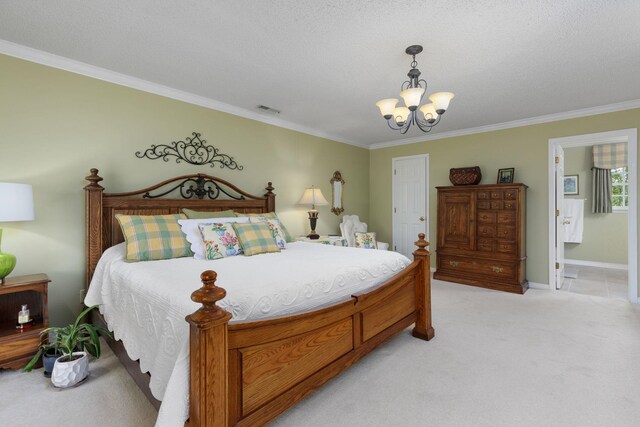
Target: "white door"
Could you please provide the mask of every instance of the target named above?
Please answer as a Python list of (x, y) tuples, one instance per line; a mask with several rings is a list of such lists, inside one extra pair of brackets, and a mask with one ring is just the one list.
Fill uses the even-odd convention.
[(392, 159), (393, 175), (393, 204), (392, 208), (393, 226), (393, 245), (392, 249), (412, 259), (412, 252), (416, 250), (414, 243), (417, 239), (419, 233), (425, 233), (427, 241), (429, 239), (428, 230), (428, 199), (427, 195), (428, 183), (428, 154), (409, 157), (397, 158)]
[(565, 232), (564, 197), (564, 149), (559, 145), (555, 145), (555, 179), (556, 183), (555, 200), (556, 238), (555, 265), (555, 285), (556, 289), (561, 289), (564, 282), (564, 252)]

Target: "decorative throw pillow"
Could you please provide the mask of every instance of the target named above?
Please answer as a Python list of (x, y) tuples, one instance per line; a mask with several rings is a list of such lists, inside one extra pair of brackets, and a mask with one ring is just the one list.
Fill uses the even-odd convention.
[(294, 240), (284, 225), (279, 219), (275, 212), (259, 213), (240, 213), (236, 212), (236, 216), (246, 216), (250, 218), (257, 218), (262, 217), (268, 220), (275, 219), (280, 221), (280, 227), (283, 233), (284, 238), (287, 243), (293, 242)]
[(233, 222), (222, 223), (199, 223), (198, 227), (201, 233), (204, 246), (206, 259), (213, 260), (231, 256), (242, 255), (243, 251), (240, 245), (234, 229)]
[(121, 227), (126, 243), (126, 261), (131, 262), (166, 259), (191, 256), (190, 245), (181, 230), (178, 220), (187, 218), (184, 214), (148, 216), (144, 215), (127, 215), (117, 214), (116, 217)]
[(252, 217), (249, 222), (256, 223), (262, 222), (267, 223), (278, 246), (282, 249), (286, 249), (286, 240), (284, 232), (282, 229), (282, 225), (278, 219), (267, 219), (264, 217)]
[(205, 212), (201, 211), (196, 211), (189, 209), (183, 208), (182, 211), (187, 217), (189, 219), (200, 219), (223, 218), (231, 218), (236, 216), (234, 210), (216, 211)]
[(376, 232), (355, 232), (355, 248), (373, 249), (377, 248), (376, 236)]
[(249, 217), (233, 217), (229, 218), (219, 218), (197, 219), (183, 219), (178, 221), (183, 233), (186, 237), (187, 241), (192, 245), (190, 247), (195, 259), (204, 260), (208, 259), (207, 258), (202, 234), (197, 224), (222, 223), (229, 223), (236, 222), (245, 223), (249, 222)]
[(280, 252), (280, 249), (274, 238), (271, 230), (266, 222), (259, 222), (255, 223), (234, 223), (233, 226), (245, 256), (250, 256), (258, 254), (274, 252)]

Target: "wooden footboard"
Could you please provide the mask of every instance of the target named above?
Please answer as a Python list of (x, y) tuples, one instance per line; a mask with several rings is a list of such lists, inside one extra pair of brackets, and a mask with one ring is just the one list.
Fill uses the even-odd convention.
[(193, 293), (192, 299), (204, 306), (186, 318), (190, 325), (190, 417), (186, 424), (192, 427), (244, 425), (248, 426), (263, 425), (332, 378), (388, 339), (415, 322), (413, 335), (424, 340), (432, 339), (435, 333), (431, 323), (430, 279), (428, 243), (420, 233), (413, 263), (393, 278), (371, 291), (354, 295), (349, 300), (337, 305), (309, 313), (271, 320), (229, 325), (230, 314), (214, 304), (225, 296), (225, 290), (215, 285), (216, 273), (208, 270), (202, 274), (203, 287)]

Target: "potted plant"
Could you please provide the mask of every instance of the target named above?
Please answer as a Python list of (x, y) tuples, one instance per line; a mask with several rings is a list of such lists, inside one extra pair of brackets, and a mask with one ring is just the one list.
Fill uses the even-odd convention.
[(48, 341), (48, 332), (43, 331), (40, 335), (41, 343), (36, 354), (24, 368), (24, 372), (30, 372), (41, 357), (44, 370), (43, 375), (49, 379), (56, 359), (63, 355), (59, 348), (59, 344), (55, 339), (50, 344)]
[(80, 313), (73, 324), (63, 327), (50, 327), (41, 332), (41, 338), (50, 332), (56, 335), (52, 343), (42, 345), (34, 357), (24, 369), (31, 370), (43, 352), (50, 349), (57, 349), (62, 355), (55, 360), (51, 376), (54, 386), (63, 388), (73, 386), (84, 380), (88, 376), (89, 370), (87, 353), (99, 359), (101, 351), (99, 333), (111, 336), (110, 331), (89, 323), (80, 323), (83, 318), (97, 306), (87, 308)]

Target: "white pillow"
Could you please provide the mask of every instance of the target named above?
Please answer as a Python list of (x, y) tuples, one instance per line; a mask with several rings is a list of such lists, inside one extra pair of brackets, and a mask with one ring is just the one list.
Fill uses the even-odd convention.
[(200, 260), (206, 260), (205, 248), (201, 233), (198, 227), (198, 224), (229, 223), (249, 223), (249, 217), (226, 217), (224, 218), (196, 219), (182, 219), (177, 221), (181, 227), (181, 230), (186, 237), (187, 241), (191, 244), (191, 250), (194, 254), (194, 258)]

